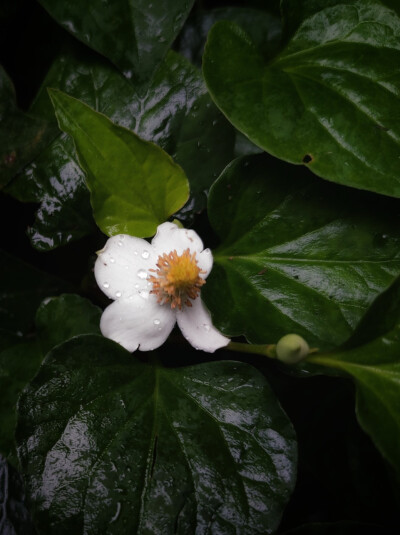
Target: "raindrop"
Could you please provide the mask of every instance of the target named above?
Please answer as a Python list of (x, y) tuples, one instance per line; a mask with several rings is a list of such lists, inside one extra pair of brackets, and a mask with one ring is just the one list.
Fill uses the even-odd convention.
[(161, 321), (159, 319), (155, 319), (153, 322), (155, 326), (156, 324), (156, 326), (160, 325)]
[(141, 258), (148, 259), (150, 255), (149, 251), (145, 250), (144, 250), (141, 255), (143, 257)]
[(218, 124), (218, 120), (213, 120), (212, 123), (213, 127), (214, 126)]
[(111, 263), (115, 263), (115, 259), (112, 257), (110, 257), (109, 260)]
[(138, 255), (138, 251), (135, 250), (134, 253), (134, 255)]
[(204, 330), (208, 332), (209, 330), (210, 332), (210, 325), (208, 324), (203, 324), (203, 326)]
[(123, 245), (122, 241), (118, 241), (117, 244), (117, 245), (121, 247)]
[(139, 287), (139, 284), (136, 284), (134, 285), (135, 289), (139, 289), (140, 285)]
[(144, 299), (148, 299), (149, 295), (149, 291), (145, 290), (141, 290), (140, 292), (139, 290), (139, 295)]
[(141, 269), (137, 272), (137, 276), (141, 279), (147, 279), (148, 274), (147, 273), (145, 270)]
[(118, 298), (122, 296), (122, 292), (121, 291), (117, 291), (115, 294), (116, 297)]
[(103, 285), (104, 288), (109, 288), (110, 284), (108, 282), (104, 282)]

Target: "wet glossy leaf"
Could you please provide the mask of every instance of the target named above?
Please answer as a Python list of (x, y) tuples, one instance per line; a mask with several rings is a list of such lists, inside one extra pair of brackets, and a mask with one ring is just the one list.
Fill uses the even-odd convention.
[(102, 311), (88, 300), (77, 295), (71, 294), (63, 294), (58, 297), (48, 298), (43, 301), (37, 311), (36, 316), (36, 328), (43, 354), (45, 354), (51, 349), (60, 343), (80, 334), (100, 334), (99, 324)]
[(35, 531), (27, 508), (25, 502), (25, 496), (23, 488), (22, 476), (11, 466), (7, 462), (0, 454), (0, 509), (2, 512), (0, 516), (0, 532), (4, 535), (34, 535)]
[(349, 2), (344, 1), (325, 7), (304, 20), (284, 49), (271, 61), (267, 62), (246, 33), (236, 24), (226, 21), (218, 22), (210, 32), (204, 56), (203, 71), (210, 91), (216, 103), (236, 127), (243, 132), (255, 143), (277, 157), (298, 164), (304, 163), (317, 175), (335, 182), (398, 197), (400, 196), (400, 183), (397, 163), (400, 157), (400, 93), (398, 81), (400, 77), (400, 45), (396, 36), (400, 33), (400, 17), (376, 0)]
[(71, 290), (71, 285), (64, 281), (39, 270), (27, 264), (3, 251), (0, 251), (0, 324), (2, 329), (9, 331), (13, 333), (25, 334), (29, 332), (33, 325), (36, 310), (41, 302), (45, 297), (57, 295), (61, 292)]
[(384, 293), (378, 297), (354, 335), (343, 348), (328, 354), (309, 357), (308, 362), (338, 369), (350, 374), (355, 380), (357, 393), (356, 404), (356, 413), (360, 424), (371, 437), (377, 447), (385, 458), (392, 464), (400, 476), (400, 278)]
[(121, 233), (142, 237), (155, 235), (157, 226), (165, 221), (185, 204), (189, 195), (189, 186), (186, 176), (181, 167), (176, 164), (167, 153), (153, 143), (143, 140), (133, 132), (117, 125), (82, 102), (58, 90), (49, 90), (60, 128), (73, 138), (80, 165), (85, 173), (87, 185), (91, 193), (91, 201), (94, 219), (102, 231), (109, 236)]
[(155, 0), (150, 3), (144, 0), (122, 0), (117, 2), (109, 1), (100, 3), (95, 0), (89, 0), (83, 3), (78, 0), (71, 0), (67, 2), (60, 2), (56, 0), (39, 0), (43, 7), (66, 29), (83, 42), (110, 59), (126, 76), (136, 82), (143, 82), (148, 80), (161, 62), (181, 28), (195, 0)]
[(57, 133), (56, 128), (52, 125), (43, 120), (38, 119), (22, 112), (17, 106), (15, 99), (14, 87), (4, 70), (0, 66), (0, 190), (28, 163), (35, 158)]
[(214, 253), (215, 264), (202, 293), (218, 327), (229, 335), (245, 334), (252, 343), (275, 343), (282, 335), (292, 332), (300, 334), (313, 346), (324, 348), (338, 346), (348, 338), (374, 299), (391, 284), (400, 271), (399, 247), (400, 243), (400, 219), (397, 201), (345, 189), (316, 179), (305, 172), (302, 177), (294, 167), (262, 155), (236, 159), (224, 172), (210, 191), (209, 204), (209, 217), (222, 242)]
[(16, 404), (23, 389), (37, 372), (42, 361), (47, 352), (60, 343), (80, 334), (99, 333), (99, 325), (101, 310), (86, 299), (74, 294), (64, 294), (58, 297), (46, 298), (39, 307), (36, 314), (36, 330), (37, 338), (24, 339), (20, 337), (8, 338), (8, 344), (4, 344), (0, 353), (0, 451), (6, 455), (14, 458), (14, 434), (16, 423)]
[(94, 335), (78, 337), (54, 349), (47, 357), (39, 373), (20, 399), (18, 432), (19, 452), (38, 526), (48, 534), (78, 534), (89, 532), (126, 533), (204, 534), (209, 533), (242, 534), (270, 533), (277, 527), (284, 506), (293, 487), (296, 458), (294, 431), (263, 377), (250, 365), (233, 362), (214, 362), (184, 368), (168, 369), (141, 363), (115, 343)]
[[(153, 79), (150, 88), (143, 94), (139, 94), (125, 78), (105, 64), (86, 57), (81, 53), (63, 55), (54, 63), (32, 108), (36, 115), (51, 117), (54, 112), (47, 94), (46, 87), (55, 87), (66, 91), (112, 119), (115, 123), (133, 130), (141, 137), (149, 141), (154, 141), (170, 154), (184, 168), (190, 183), (191, 195), (189, 203), (181, 212), (180, 216), (188, 219), (206, 206), (206, 192), (219, 173), (233, 157), (234, 131), (214, 105), (207, 94), (200, 73), (181, 57), (170, 52)], [(51, 144), (48, 149), (13, 182), (7, 191), (24, 202), (41, 202), (36, 221), (29, 233), (33, 245), (40, 250), (47, 250), (70, 242), (92, 232), (95, 226), (92, 218), (88, 192), (74, 150), (72, 140), (64, 134)]]

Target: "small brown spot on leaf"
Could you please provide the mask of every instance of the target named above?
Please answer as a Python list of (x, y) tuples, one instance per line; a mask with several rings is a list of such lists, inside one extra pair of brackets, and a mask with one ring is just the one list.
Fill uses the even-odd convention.
[(312, 162), (313, 160), (312, 156), (310, 154), (306, 154), (303, 158), (303, 163), (307, 164)]
[(261, 270), (258, 272), (258, 275), (262, 275), (268, 270), (265, 268)]

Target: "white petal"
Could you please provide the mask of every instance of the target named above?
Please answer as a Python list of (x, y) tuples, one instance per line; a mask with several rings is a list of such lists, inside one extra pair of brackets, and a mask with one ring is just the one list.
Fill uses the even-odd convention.
[(147, 351), (155, 349), (164, 343), (171, 331), (175, 323), (175, 314), (169, 306), (164, 306), (157, 303), (155, 296), (147, 294), (146, 299), (137, 294), (132, 296), (129, 300), (124, 299), (114, 302), (105, 309), (101, 318), (100, 327), (102, 334), (106, 337), (115, 341), (131, 352), (137, 349)]
[(192, 253), (195, 252), (198, 254), (204, 249), (203, 242), (195, 231), (188, 229), (184, 229), (178, 228), (175, 224), (167, 222), (158, 226), (157, 232), (151, 243), (157, 255), (170, 252), (176, 250), (177, 254), (182, 255), (183, 251), (189, 248)]
[(213, 256), (211, 250), (207, 248), (203, 251), (197, 254), (196, 255), (197, 264), (199, 267), (204, 273), (201, 273), (201, 277), (205, 279), (206, 279), (209, 274), (211, 271), (213, 264)]
[(94, 271), (97, 283), (102, 291), (109, 297), (113, 299), (117, 299), (121, 297), (127, 299), (141, 291), (148, 289), (149, 268), (155, 268), (157, 258), (152, 247), (146, 240), (126, 235), (117, 235), (109, 239), (97, 258)]
[(217, 349), (226, 346), (230, 340), (221, 334), (212, 324), (210, 315), (208, 311), (200, 298), (192, 300), (192, 307), (185, 307), (180, 311), (177, 312), (177, 322), (184, 336), (194, 348), (212, 353)]

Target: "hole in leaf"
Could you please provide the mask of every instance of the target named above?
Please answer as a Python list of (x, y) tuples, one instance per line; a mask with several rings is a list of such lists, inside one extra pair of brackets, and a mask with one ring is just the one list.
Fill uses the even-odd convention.
[(306, 164), (310, 163), (313, 159), (311, 155), (307, 154), (304, 156), (302, 161)]

